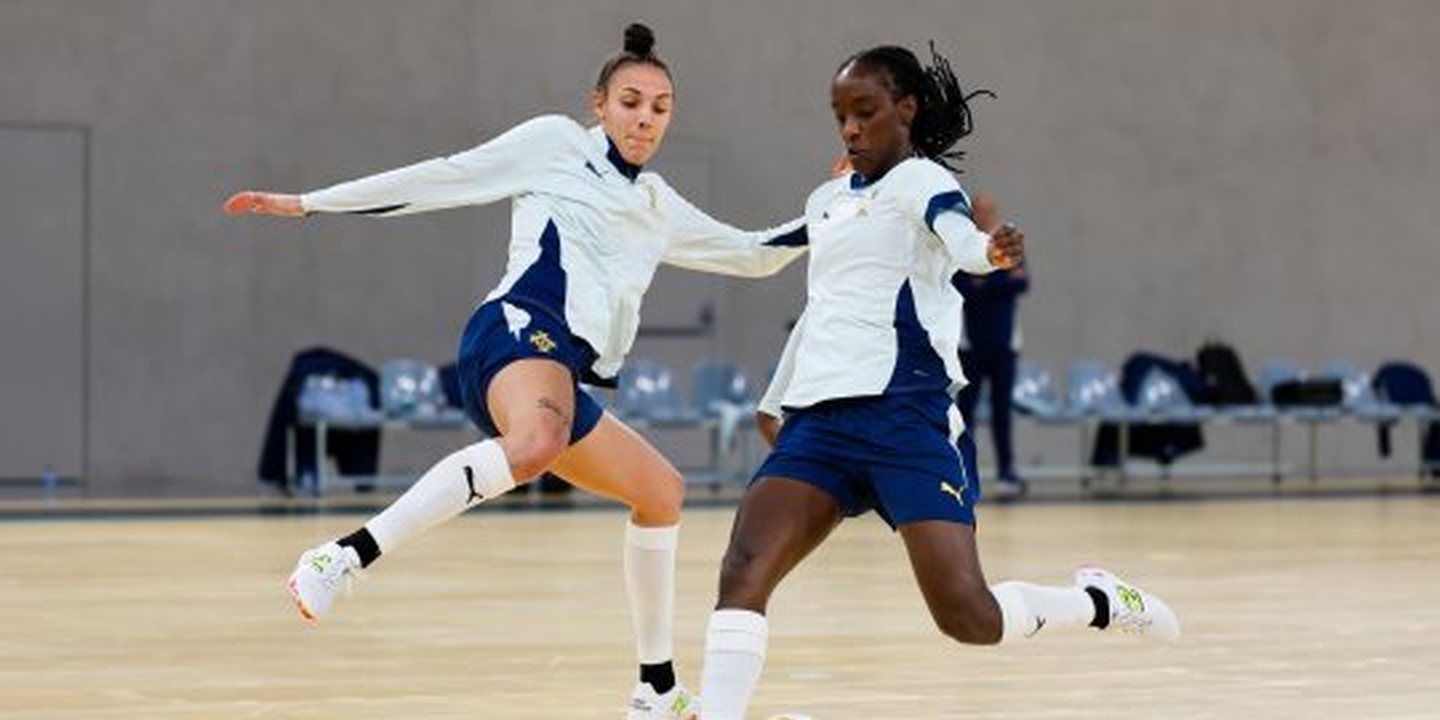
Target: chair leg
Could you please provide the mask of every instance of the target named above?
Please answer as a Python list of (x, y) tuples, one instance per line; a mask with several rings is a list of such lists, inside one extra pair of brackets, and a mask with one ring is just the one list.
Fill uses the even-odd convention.
[(326, 482), (326, 464), (327, 450), (326, 443), (328, 432), (327, 424), (322, 420), (315, 425), (315, 447), (316, 451), (315, 462), (315, 486), (313, 490), (314, 495), (318, 497), (324, 494)]
[(1425, 443), (1428, 426), (1426, 422), (1422, 420), (1417, 423), (1417, 446), (1420, 450), (1420, 459), (1418, 469), (1418, 476), (1422, 481), (1431, 475), (1432, 469), (1431, 465), (1425, 458)]
[(1118, 445), (1119, 449), (1117, 467), (1117, 483), (1123, 487), (1126, 483), (1128, 479), (1127, 465), (1130, 441), (1129, 434), (1130, 426), (1128, 422), (1123, 421), (1118, 424), (1119, 440)]
[(1318, 482), (1318, 445), (1319, 423), (1312, 421), (1309, 425), (1308, 470), (1310, 482), (1314, 484)]
[(1282, 473), (1280, 461), (1280, 444), (1281, 436), (1280, 419), (1275, 419), (1271, 425), (1271, 476), (1272, 484), (1278, 486), (1282, 480)]
[(290, 495), (298, 483), (296, 476), (298, 464), (298, 459), (296, 455), (298, 451), (297, 435), (296, 425), (292, 424), (286, 427), (285, 436), (285, 472), (283, 482), (283, 488), (286, 495)]

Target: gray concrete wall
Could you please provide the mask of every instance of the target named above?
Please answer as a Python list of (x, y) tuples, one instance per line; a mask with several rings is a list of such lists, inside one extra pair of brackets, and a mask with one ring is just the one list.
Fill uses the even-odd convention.
[[(507, 210), (500, 206), (404, 219), (232, 220), (218, 214), (219, 201), (237, 187), (303, 189), (463, 147), (542, 111), (580, 112), (597, 64), (615, 48), (624, 22), (641, 17), (655, 26), (679, 82), (679, 108), (667, 149), (717, 216), (755, 226), (795, 214), (837, 149), (827, 96), (827, 79), (845, 54), (872, 43), (940, 41), (965, 80), (995, 89), (1000, 99), (980, 105), (965, 183), (993, 190), (1030, 233), (1035, 288), (1023, 304), (1028, 354), (1054, 367), (1084, 355), (1116, 360), (1133, 347), (1185, 353), (1212, 334), (1235, 342), (1252, 362), (1275, 355), (1299, 359), (1412, 357), (1440, 370), (1440, 294), (1432, 290), (1440, 249), (1432, 234), (1440, 217), (1439, 4), (1425, 0), (1162, 0), (639, 2), (612, 0), (517, 2), (416, 1), (2, 0), (0, 12), (0, 123), (70, 123), (90, 130), (89, 393), (87, 434), (90, 487), (97, 495), (245, 491), (271, 397), (291, 353), (320, 342), (375, 360), (410, 355), (443, 362), (469, 309), (500, 275)], [(790, 271), (777, 281), (688, 284), (678, 273), (663, 272), (649, 301), (648, 322), (683, 321), (700, 293), (718, 302), (718, 337), (684, 346), (655, 340), (640, 351), (679, 359), (719, 353), (765, 372), (803, 298), (803, 272)]]

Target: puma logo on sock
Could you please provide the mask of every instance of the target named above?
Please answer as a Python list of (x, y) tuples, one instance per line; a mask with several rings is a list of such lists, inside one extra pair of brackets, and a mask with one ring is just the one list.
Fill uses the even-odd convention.
[(1033, 637), (1039, 633), (1045, 626), (1047, 622), (1046, 618), (1042, 617), (1037, 617), (1035, 627), (1033, 630), (1024, 635), (1028, 638)]
[(464, 469), (467, 485), (469, 489), (469, 495), (466, 500), (467, 506), (473, 502), (482, 502), (487, 498), (476, 491), (474, 483), (474, 475), (472, 467), (467, 465)]

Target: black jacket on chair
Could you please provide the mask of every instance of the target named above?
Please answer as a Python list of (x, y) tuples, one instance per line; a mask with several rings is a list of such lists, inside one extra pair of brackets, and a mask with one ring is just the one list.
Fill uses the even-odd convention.
[[(1437, 399), (1428, 374), (1420, 367), (1408, 362), (1392, 361), (1378, 367), (1371, 384), (1379, 399), (1401, 406), (1414, 406), (1437, 407)], [(1430, 466), (1433, 474), (1436, 465), (1440, 463), (1440, 423), (1430, 422), (1425, 431), (1421, 449), (1421, 465)], [(1390, 453), (1390, 430), (1392, 423), (1385, 423), (1377, 426), (1379, 453), (1386, 458)]]
[[(1204, 448), (1204, 441), (1199, 424), (1190, 423), (1136, 423), (1128, 426), (1128, 454), (1132, 457), (1148, 458), (1167, 466), (1184, 455)], [(1143, 380), (1152, 369), (1164, 372), (1178, 383), (1192, 402), (1198, 402), (1204, 394), (1203, 382), (1193, 367), (1186, 363), (1149, 353), (1134, 353), (1122, 367), (1120, 383), (1122, 393), (1127, 403), (1133, 404), (1137, 401)], [(1119, 465), (1119, 427), (1110, 423), (1103, 423), (1097, 434), (1092, 454), (1092, 465), (1110, 467)]]
[[(286, 433), (298, 420), (297, 401), (306, 377), (313, 375), (329, 375), (345, 379), (359, 378), (369, 386), (372, 398), (378, 397), (379, 377), (375, 370), (362, 362), (340, 352), (322, 347), (315, 347), (297, 353), (292, 360), (273, 405), (257, 467), (257, 476), (262, 481), (286, 487)], [(379, 450), (379, 430), (328, 430), (327, 435), (327, 450), (343, 475), (373, 476), (377, 473)], [(303, 427), (296, 433), (297, 477), (304, 477), (315, 472), (315, 434), (312, 428)]]

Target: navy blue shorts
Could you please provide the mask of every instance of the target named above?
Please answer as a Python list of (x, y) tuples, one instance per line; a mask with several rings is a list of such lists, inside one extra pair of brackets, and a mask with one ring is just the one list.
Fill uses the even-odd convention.
[(572, 445), (588, 435), (600, 421), (603, 410), (593, 397), (579, 388), (578, 379), (595, 359), (587, 347), (573, 337), (565, 323), (548, 312), (501, 300), (492, 300), (481, 305), (472, 315), (461, 338), (457, 370), (465, 413), (482, 431), (496, 438), (500, 433), (488, 411), (486, 400), (489, 384), (500, 371), (514, 361), (530, 358), (544, 358), (560, 362), (570, 369), (575, 392), (575, 410), (570, 439)]
[(767, 476), (788, 478), (812, 484), (834, 497), (846, 515), (855, 516), (873, 509), (893, 528), (924, 520), (942, 520), (971, 525), (975, 523), (974, 507), (981, 495), (973, 442), (967, 432), (952, 443), (948, 412), (953, 405), (948, 397), (939, 393), (915, 393), (902, 395), (834, 400), (787, 414), (774, 449), (756, 472), (756, 479)]

